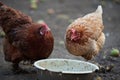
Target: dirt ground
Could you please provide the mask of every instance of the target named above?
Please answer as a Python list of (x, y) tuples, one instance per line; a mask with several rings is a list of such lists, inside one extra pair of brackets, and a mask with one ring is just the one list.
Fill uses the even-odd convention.
[[(48, 24), (52, 31), (55, 39), (55, 42), (54, 49), (50, 57), (48, 58), (62, 58), (73, 59), (84, 60), (83, 58), (74, 56), (68, 53), (64, 45), (64, 39), (65, 31), (67, 27), (70, 23), (73, 20), (79, 17), (81, 17), (90, 12), (95, 11), (95, 10), (99, 4), (102, 4), (103, 6), (103, 17), (104, 25), (105, 27), (104, 32), (106, 36), (106, 41), (104, 47), (101, 51), (99, 55), (97, 56), (96, 57), (94, 62), (95, 62), (103, 66), (103, 67), (111, 65), (114, 65), (111, 71), (105, 71), (97, 73), (96, 75), (98, 79), (94, 79), (97, 80), (120, 80), (120, 57), (112, 57), (110, 56), (110, 52), (112, 48), (116, 48), (120, 50), (120, 27), (120, 1), (118, 0), (39, 0), (38, 8), (35, 10), (31, 10), (30, 7), (30, 0), (0, 0), (1, 1), (10, 6), (16, 9), (20, 10), (25, 13), (29, 15), (33, 18), (34, 21), (43, 20)], [(35, 72), (33, 67), (29, 67), (29, 68), (22, 66), (31, 72), (28, 74), (13, 74), (13, 72), (11, 70), (11, 63), (9, 63), (4, 60), (4, 56), (2, 48), (2, 42), (3, 38), (1, 36), (0, 41), (0, 80), (38, 80), (38, 78)], [(51, 11), (52, 9), (52, 13)]]

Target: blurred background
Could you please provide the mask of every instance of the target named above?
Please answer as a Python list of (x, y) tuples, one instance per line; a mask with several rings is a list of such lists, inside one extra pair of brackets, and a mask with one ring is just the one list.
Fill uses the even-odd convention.
[[(104, 32), (106, 37), (106, 41), (104, 47), (101, 51), (101, 53), (108, 51), (113, 48), (117, 48), (120, 49), (120, 0), (0, 0), (0, 1), (9, 6), (16, 9), (21, 11), (26, 14), (32, 17), (32, 19), (36, 22), (41, 20), (46, 22), (51, 29), (54, 37), (55, 39), (55, 44), (53, 52), (50, 57), (51, 58), (63, 58), (78, 59), (82, 59), (84, 58), (74, 56), (68, 53), (66, 49), (65, 48), (64, 41), (64, 37), (66, 29), (71, 22), (75, 19), (83, 16), (88, 13), (95, 11), (98, 5), (102, 5), (103, 9), (103, 22), (105, 27)], [(2, 49), (2, 45), (3, 33), (1, 31), (0, 35), (0, 57), (0, 76), (1, 80), (33, 80), (37, 80), (36, 76), (33, 72), (33, 74), (28, 74), (14, 75), (10, 74), (9, 65), (11, 65), (7, 62), (5, 62), (3, 53)], [(115, 79), (110, 78), (109, 80), (116, 80), (120, 79), (120, 77), (116, 77), (116, 76), (120, 76), (119, 75), (115, 75)], [(100, 55), (98, 55), (96, 61), (100, 63), (103, 63), (99, 61), (99, 59)], [(120, 68), (118, 73), (116, 73), (116, 74), (120, 74)], [(106, 79), (106, 78), (104, 80), (108, 80)], [(120, 57), (119, 60), (120, 62)], [(116, 64), (118, 64), (117, 62)], [(22, 76), (22, 79), (21, 78)]]

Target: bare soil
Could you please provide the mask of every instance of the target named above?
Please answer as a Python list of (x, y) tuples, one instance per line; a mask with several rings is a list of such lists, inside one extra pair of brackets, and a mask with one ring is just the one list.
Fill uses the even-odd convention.
[[(96, 75), (95, 80), (120, 80), (120, 57), (112, 57), (110, 56), (110, 52), (112, 48), (116, 48), (120, 50), (120, 26), (120, 1), (118, 0), (39, 0), (38, 7), (36, 10), (31, 10), (30, 7), (30, 0), (0, 0), (1, 1), (10, 6), (16, 9), (20, 10), (25, 13), (29, 15), (33, 18), (34, 21), (43, 20), (48, 24), (51, 29), (55, 39), (55, 42), (54, 49), (50, 57), (48, 58), (64, 58), (71, 59), (84, 60), (83, 58), (74, 56), (68, 53), (64, 45), (64, 37), (67, 26), (71, 23), (71, 21), (79, 17), (81, 17), (88, 13), (95, 11), (95, 10), (99, 4), (102, 4), (103, 6), (103, 12), (104, 10), (103, 17), (104, 25), (105, 27), (104, 32), (106, 36), (106, 41), (104, 47), (99, 54), (94, 58), (96, 59), (89, 61), (95, 63), (102, 66), (103, 68), (104, 69), (100, 72), (97, 72)], [(3, 37), (1, 37), (0, 40), (0, 80), (38, 80), (37, 74), (36, 73), (34, 67), (33, 67), (29, 65), (21, 65), (21, 67), (25, 69), (31, 73), (28, 73), (14, 74), (11, 69), (11, 63), (7, 62), (4, 60), (3, 47), (2, 48), (3, 42), (2, 44)], [(106, 70), (106, 67), (110, 67), (112, 64), (113, 68), (109, 71)]]

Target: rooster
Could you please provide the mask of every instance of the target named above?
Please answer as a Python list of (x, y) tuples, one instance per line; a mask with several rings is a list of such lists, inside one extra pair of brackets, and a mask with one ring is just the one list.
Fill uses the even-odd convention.
[(91, 58), (98, 54), (100, 50), (103, 46), (105, 42), (105, 36), (103, 32), (102, 32), (104, 28), (102, 19), (102, 15), (103, 11), (102, 12), (102, 7), (99, 5), (96, 11), (88, 14), (83, 17), (77, 19), (69, 25), (66, 31), (65, 40), (65, 45), (68, 51), (72, 54), (77, 56), (81, 56), (88, 60), (93, 59)]
[(20, 61), (25, 60), (35, 61), (38, 60), (48, 58), (52, 52), (54, 44), (54, 39), (50, 29), (45, 22), (40, 23), (36, 23), (32, 21), (31, 17), (30, 17), (19, 11), (7, 6), (0, 2), (0, 25), (5, 33), (5, 37), (4, 42), (3, 49), (5, 57), (5, 60), (13, 63), (13, 69), (18, 70), (16, 69), (20, 69), (19, 65)]

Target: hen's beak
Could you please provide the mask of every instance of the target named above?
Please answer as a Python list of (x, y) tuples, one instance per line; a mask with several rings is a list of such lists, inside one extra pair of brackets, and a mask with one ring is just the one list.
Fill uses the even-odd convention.
[(71, 35), (71, 40), (76, 40), (77, 38), (77, 36), (73, 35)]
[(71, 29), (71, 40), (74, 40), (76, 38), (75, 33), (76, 32), (75, 29)]
[(50, 29), (47, 24), (44, 24), (46, 29), (46, 31), (50, 31)]
[(38, 23), (45, 26), (46, 31), (50, 31), (50, 29), (46, 23), (42, 20), (41, 20), (36, 23)]

